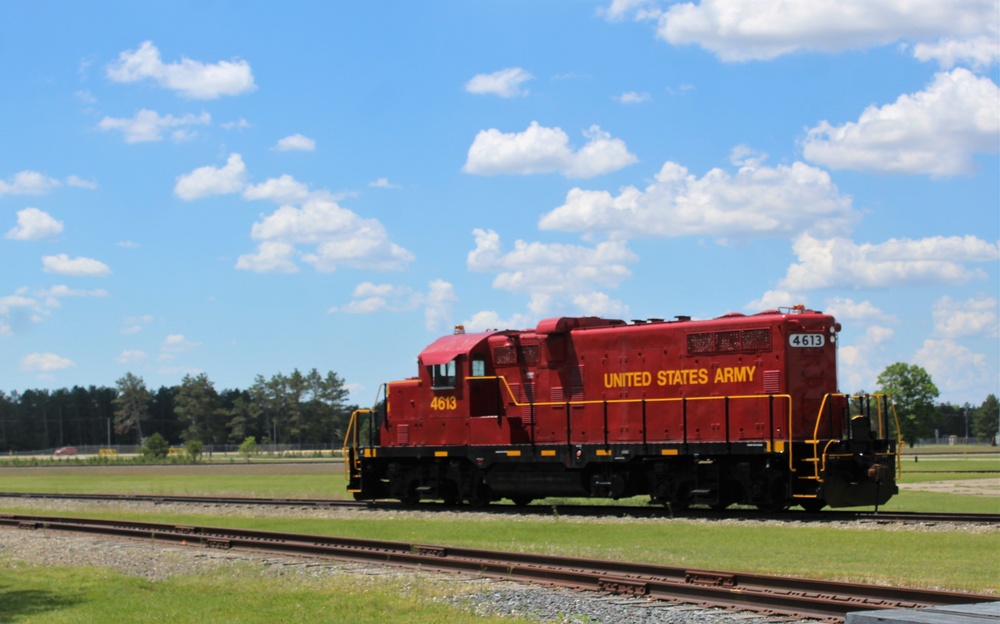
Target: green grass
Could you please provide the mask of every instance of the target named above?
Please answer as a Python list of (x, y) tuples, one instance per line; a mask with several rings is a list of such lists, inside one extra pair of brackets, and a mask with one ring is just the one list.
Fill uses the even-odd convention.
[(161, 474), (155, 476), (122, 474), (118, 475), (104, 474), (96, 475), (66, 473), (34, 476), (4, 476), (0, 469), (0, 491), (82, 494), (100, 493), (117, 494), (250, 496), (270, 498), (315, 498), (346, 499), (346, 482), (340, 472), (323, 475), (313, 474), (247, 475), (218, 475), (214, 474), (186, 475)]
[[(660, 520), (596, 523), (591, 520), (553, 516), (539, 519), (480, 519), (418, 516), (339, 519), (218, 517), (194, 514), (173, 515), (109, 512), (98, 507), (72, 515), (245, 528), (488, 549), (546, 553), (697, 568), (708, 568), (925, 587), (939, 587), (978, 592), (1000, 592), (1000, 568), (994, 564), (1000, 552), (1000, 532), (994, 530), (977, 533), (944, 530), (922, 533), (898, 527), (872, 527), (852, 528), (789, 524), (729, 524), (681, 520)], [(5, 510), (14, 513), (31, 513), (28, 508)]]
[(341, 575), (309, 579), (288, 579), (268, 573), (260, 566), (247, 564), (211, 574), (173, 578), (156, 582), (125, 576), (103, 568), (43, 567), (16, 565), (0, 560), (0, 623), (89, 624), (93, 622), (191, 624), (210, 622), (270, 623), (277, 622), (348, 622), (359, 624), (385, 624), (391, 622), (434, 624), (442, 622), (516, 624), (525, 620), (504, 618), (480, 618), (460, 609), (432, 601), (449, 590), (431, 580), (409, 577), (402, 578)]

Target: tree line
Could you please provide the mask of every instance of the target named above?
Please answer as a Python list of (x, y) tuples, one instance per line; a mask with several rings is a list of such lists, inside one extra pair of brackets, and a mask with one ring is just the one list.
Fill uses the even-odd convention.
[(331, 447), (341, 443), (354, 406), (346, 404), (348, 393), (341, 378), (334, 372), (320, 374), (315, 368), (306, 374), (296, 369), (289, 375), (278, 373), (269, 378), (258, 375), (248, 389), (217, 390), (206, 374), (186, 375), (179, 385), (149, 389), (141, 377), (128, 373), (113, 386), (75, 386), (71, 389), (14, 391), (8, 394), (0, 390), (0, 453), (46, 449), (67, 446), (107, 446), (139, 444), (155, 433), (174, 444), (196, 441), (206, 445), (240, 444), (249, 436), (264, 444), (288, 444)]
[[(206, 445), (239, 444), (250, 436), (262, 444), (282, 444), (336, 446), (342, 442), (354, 405), (348, 405), (344, 382), (334, 371), (322, 376), (315, 368), (307, 373), (294, 370), (289, 376), (279, 373), (268, 379), (258, 375), (250, 388), (217, 391), (206, 374), (184, 376), (180, 385), (150, 390), (141, 377), (128, 373), (116, 382), (115, 387), (75, 386), (70, 389), (0, 392), (0, 453), (56, 448), (63, 446), (103, 446), (138, 444), (157, 433), (172, 444), (199, 442)], [(1000, 404), (993, 393), (977, 406), (936, 402), (939, 392), (929, 374), (919, 366), (896, 362), (885, 369), (877, 379), (878, 391), (892, 395), (902, 439), (911, 445), (921, 438), (957, 436), (993, 440), (998, 431)]]

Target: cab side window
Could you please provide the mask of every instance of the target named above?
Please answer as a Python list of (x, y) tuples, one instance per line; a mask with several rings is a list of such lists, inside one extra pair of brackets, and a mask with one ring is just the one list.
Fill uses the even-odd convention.
[(481, 356), (475, 356), (471, 362), (471, 375), (474, 377), (480, 377), (485, 376), (486, 372), (486, 366), (485, 359)]
[(434, 365), (431, 367), (432, 387), (435, 389), (454, 388), (456, 384), (456, 362), (453, 360), (447, 363)]

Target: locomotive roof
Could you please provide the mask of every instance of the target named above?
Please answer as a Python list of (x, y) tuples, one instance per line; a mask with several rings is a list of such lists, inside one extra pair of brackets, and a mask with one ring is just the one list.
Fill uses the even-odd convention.
[(467, 353), (490, 336), (502, 332), (494, 331), (475, 333), (458, 333), (440, 337), (424, 349), (419, 355), (419, 359), (423, 366), (428, 366), (447, 363), (459, 356)]

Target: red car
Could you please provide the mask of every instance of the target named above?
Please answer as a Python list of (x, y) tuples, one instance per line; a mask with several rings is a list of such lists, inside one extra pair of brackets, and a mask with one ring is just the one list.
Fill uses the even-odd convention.
[(54, 455), (60, 456), (69, 455), (76, 455), (78, 451), (75, 447), (67, 446), (55, 450)]

